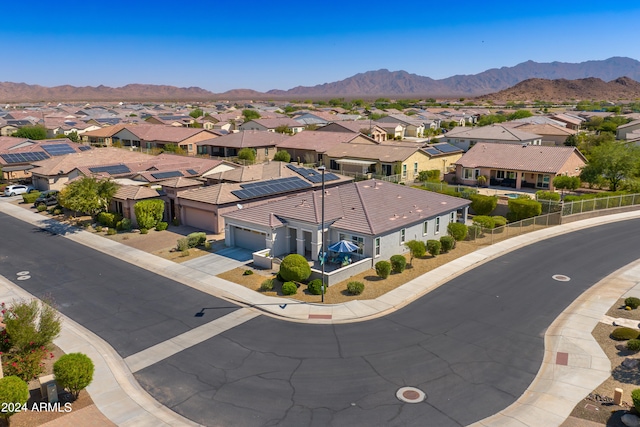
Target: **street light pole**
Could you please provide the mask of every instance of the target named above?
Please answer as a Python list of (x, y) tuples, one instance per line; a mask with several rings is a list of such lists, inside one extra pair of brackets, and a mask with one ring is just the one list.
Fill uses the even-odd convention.
[(324, 303), (325, 285), (325, 264), (327, 260), (325, 249), (325, 168), (324, 164), (318, 168), (321, 172), (322, 176), (322, 180), (321, 209), (321, 252), (322, 260), (321, 265), (322, 275), (321, 298), (321, 302)]

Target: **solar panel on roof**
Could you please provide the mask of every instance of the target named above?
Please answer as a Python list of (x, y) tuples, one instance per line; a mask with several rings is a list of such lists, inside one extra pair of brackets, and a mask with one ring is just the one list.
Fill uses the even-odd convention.
[(457, 151), (462, 151), (461, 149), (446, 143), (435, 145), (434, 146), (434, 147), (444, 153), (456, 152)]
[(82, 145), (78, 147), (80, 151), (86, 151), (91, 149), (91, 147), (90, 146)]
[(122, 174), (131, 172), (129, 168), (125, 165), (112, 165), (110, 166), (92, 167), (88, 169), (94, 173), (100, 173), (104, 172), (113, 175)]
[(185, 171), (192, 175), (196, 175), (199, 173), (195, 171), (196, 170), (190, 169), (188, 169)]
[(434, 155), (438, 155), (442, 154), (442, 152), (434, 148), (430, 147), (426, 147), (426, 148), (422, 149), (429, 154)]
[(8, 164), (23, 163), (27, 163), (42, 160), (48, 159), (50, 156), (43, 152), (26, 152), (24, 153), (20, 153), (2, 154), (0, 155)]
[(245, 199), (281, 193), (299, 189), (308, 188), (312, 185), (298, 177), (289, 177), (274, 180), (257, 182), (253, 183), (241, 184), (242, 190), (236, 190), (230, 192), (240, 199)]
[(75, 149), (68, 144), (50, 144), (46, 145), (42, 145), (42, 148), (48, 153), (53, 156), (56, 156), (68, 154), (75, 153)]
[[(316, 170), (307, 168), (300, 168), (290, 164), (286, 166), (313, 183), (322, 183), (322, 173)], [(340, 178), (336, 175), (331, 173), (325, 173), (325, 178), (324, 176), (325, 181), (338, 180)]]
[(164, 172), (152, 173), (151, 176), (156, 179), (163, 179), (176, 177), (180, 177), (185, 176), (179, 171), (167, 171), (169, 172)]

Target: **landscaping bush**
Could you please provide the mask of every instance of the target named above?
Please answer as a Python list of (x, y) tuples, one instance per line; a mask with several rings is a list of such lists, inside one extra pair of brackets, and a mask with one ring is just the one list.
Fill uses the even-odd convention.
[(144, 228), (141, 228), (140, 230), (140, 234), (148, 234), (148, 229)]
[(117, 230), (114, 228), (108, 228), (107, 233), (107, 235), (115, 235), (117, 234)]
[(155, 228), (156, 228), (156, 231), (163, 231), (167, 229), (168, 227), (168, 223), (166, 222), (162, 222), (162, 221), (158, 223)]
[(436, 256), (440, 254), (441, 248), (441, 244), (439, 240), (427, 240), (426, 244), (427, 250), (431, 256), (435, 257)]
[(471, 202), (470, 208), (478, 215), (488, 215), (496, 208), (497, 204), (497, 197), (478, 194), (472, 194), (469, 198)]
[(15, 376), (6, 376), (0, 379), (0, 403), (3, 409), (0, 413), (0, 417), (4, 418), (9, 426), (9, 418), (16, 413), (19, 412), (23, 405), (26, 405), (30, 396), (28, 384), (26, 382)]
[(638, 412), (640, 412), (640, 389), (634, 389), (631, 394), (631, 396), (635, 410)]
[(440, 238), (441, 250), (444, 254), (445, 253), (455, 248), (455, 239), (451, 236), (443, 236)]
[(273, 279), (266, 279), (261, 283), (260, 288), (260, 290), (264, 292), (273, 290)]
[(188, 249), (189, 247), (189, 239), (185, 237), (177, 240), (177, 250), (180, 251), (184, 251)]
[(42, 212), (46, 210), (47, 210), (46, 205), (42, 204), (41, 204), (36, 207), (36, 208), (38, 212)]
[(249, 270), (245, 270), (243, 273), (244, 276), (251, 275), (255, 274), (254, 273), (253, 271), (248, 269)]
[(494, 220), (495, 228), (502, 227), (503, 227), (507, 224), (507, 220), (505, 217), (501, 216), (492, 216), (491, 218)]
[(508, 201), (509, 212), (507, 217), (513, 221), (517, 221), (537, 216), (541, 214), (542, 210), (542, 204), (534, 200), (522, 198), (518, 198), (516, 199), (512, 199)]
[(322, 293), (322, 280), (320, 279), (315, 279), (311, 281), (310, 281), (308, 285), (307, 286), (308, 291), (312, 294), (315, 295), (321, 295)]
[(97, 216), (97, 221), (101, 224), (110, 228), (114, 227), (116, 224), (115, 219), (116, 217), (114, 213), (108, 212), (100, 212)]
[(55, 210), (54, 208), (53, 215), (58, 215), (62, 214), (62, 209), (60, 208), (56, 208)]
[(123, 218), (123, 219), (117, 222), (116, 225), (116, 229), (119, 230), (126, 231), (130, 231), (132, 228), (132, 224), (131, 220), (127, 218)]
[(632, 309), (635, 309), (639, 307), (640, 305), (640, 299), (636, 297), (629, 297), (625, 299), (624, 304)]
[(36, 191), (29, 193), (24, 193), (22, 194), (23, 202), (27, 204), (33, 204), (40, 195), (40, 192)]
[(454, 222), (456, 223), (449, 223), (447, 227), (447, 231), (456, 241), (460, 241), (465, 240), (468, 234), (468, 228), (465, 224)]
[(5, 330), (9, 338), (11, 345), (11, 349), (19, 353), (23, 353), (28, 352), (35, 348), (51, 346), (55, 338), (59, 335), (61, 328), (61, 321), (58, 312), (50, 305), (36, 300), (32, 300), (28, 302), (22, 301), (14, 303), (7, 307), (5, 303), (0, 304), (4, 318)]
[(188, 243), (189, 248), (194, 248), (196, 247), (204, 244), (207, 238), (206, 233), (204, 232), (195, 232), (187, 235)]
[(404, 270), (406, 266), (406, 258), (402, 255), (394, 255), (390, 258), (391, 268), (394, 273), (402, 273)]
[(238, 153), (238, 159), (247, 161), (248, 162), (252, 163), (255, 161), (256, 157), (256, 152), (251, 148), (242, 148)]
[(493, 217), (484, 215), (478, 215), (473, 218), (473, 223), (482, 227), (486, 229), (493, 229), (495, 226), (495, 221)]
[(640, 351), (640, 339), (630, 339), (627, 343), (627, 349), (629, 349), (631, 351)]
[(352, 295), (357, 295), (361, 294), (364, 290), (364, 284), (361, 282), (356, 281), (352, 281), (347, 283), (347, 292)]
[(560, 195), (560, 194), (550, 191), (548, 191), (540, 190), (536, 192), (536, 200), (560, 201), (561, 196)]
[(285, 295), (293, 295), (297, 293), (297, 289), (298, 289), (295, 283), (291, 281), (288, 281), (282, 284), (282, 293)]
[(94, 370), (94, 365), (91, 359), (83, 353), (70, 353), (61, 356), (59, 360), (54, 363), (53, 370), (56, 381), (64, 388), (73, 394), (75, 400), (78, 398), (80, 391), (84, 389), (92, 382)]
[(204, 249), (208, 251), (210, 251), (212, 248), (212, 243), (208, 241), (207, 240), (204, 244)]
[(474, 224), (468, 227), (468, 231), (467, 240), (474, 240), (483, 236), (483, 234), (482, 227), (478, 225)]
[(49, 353), (45, 347), (41, 346), (42, 347), (35, 347), (23, 352), (11, 352), (3, 355), (2, 362), (2, 366), (4, 374), (18, 377), (24, 381), (29, 382), (44, 372), (44, 360)]
[(311, 269), (306, 259), (302, 255), (296, 254), (290, 254), (285, 257), (280, 265), (279, 274), (284, 281), (295, 281), (300, 282), (306, 280), (311, 274)]
[(281, 150), (276, 152), (273, 158), (274, 161), (280, 161), (284, 162), (289, 163), (291, 159), (291, 155), (285, 150)]
[(97, 225), (95, 229), (97, 233), (98, 232), (102, 232), (103, 231), (103, 227), (99, 225)]
[(614, 330), (610, 335), (613, 340), (621, 341), (640, 338), (640, 331), (632, 328), (624, 327), (619, 327)]
[(164, 201), (159, 199), (151, 199), (147, 200), (138, 201), (134, 206), (134, 210), (139, 227), (149, 229), (154, 228), (162, 219), (164, 211)]
[(189, 250), (187, 249), (180, 251), (180, 257), (188, 257), (190, 254)]
[(414, 257), (419, 257), (417, 258), (423, 257), (426, 253), (427, 249), (424, 242), (416, 240), (412, 240), (405, 243), (405, 245), (409, 248), (410, 252), (410, 263), (411, 265)]
[(377, 276), (383, 279), (387, 279), (389, 275), (392, 267), (390, 262), (386, 261), (380, 261), (375, 264), (375, 268)]

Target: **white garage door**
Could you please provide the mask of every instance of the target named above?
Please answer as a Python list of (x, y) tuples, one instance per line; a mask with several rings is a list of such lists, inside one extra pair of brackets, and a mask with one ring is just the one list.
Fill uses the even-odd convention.
[(266, 245), (265, 240), (267, 234), (242, 228), (234, 227), (234, 242), (235, 246), (255, 251), (265, 249)]
[(214, 225), (215, 217), (212, 212), (210, 212), (185, 206), (184, 208), (183, 206), (184, 224), (195, 228), (210, 231), (215, 231)]

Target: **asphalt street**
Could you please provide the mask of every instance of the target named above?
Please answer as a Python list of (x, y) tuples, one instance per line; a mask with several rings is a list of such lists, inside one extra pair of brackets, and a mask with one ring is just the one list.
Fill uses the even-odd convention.
[[(512, 252), (460, 276), (391, 315), (368, 321), (348, 324), (318, 325), (298, 323), (259, 316), (135, 373), (140, 384), (161, 403), (196, 422), (213, 426), (449, 426), (466, 425), (502, 410), (517, 399), (530, 384), (542, 363), (544, 330), (577, 296), (611, 272), (639, 258), (638, 232), (640, 219), (596, 227), (549, 239)], [(231, 312), (238, 308), (218, 299), (0, 214), (0, 274), (39, 297), (50, 295), (62, 312), (105, 339), (125, 357)], [(395, 391), (404, 386), (416, 386), (428, 395), (425, 401), (416, 405), (397, 400)], [(193, 315), (204, 307), (211, 307), (202, 318)], [(567, 275), (570, 281), (553, 280), (555, 274)], [(22, 271), (29, 271), (29, 280), (17, 280)]]

